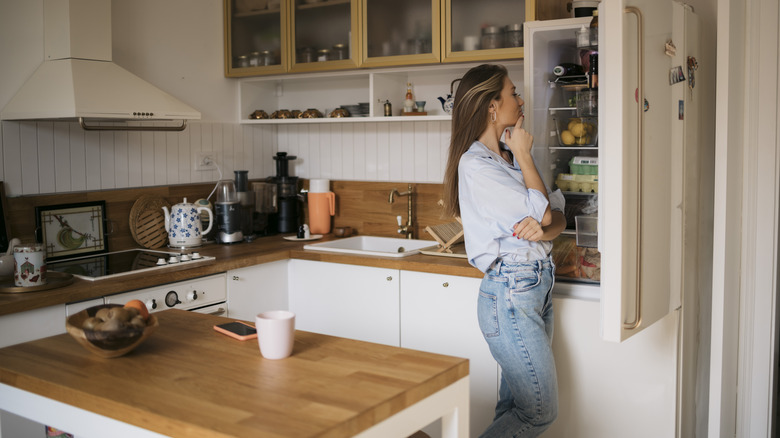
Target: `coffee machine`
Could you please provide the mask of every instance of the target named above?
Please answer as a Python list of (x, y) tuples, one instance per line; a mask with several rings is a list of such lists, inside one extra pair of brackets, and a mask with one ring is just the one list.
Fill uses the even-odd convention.
[(289, 155), (285, 152), (278, 152), (273, 158), (276, 162), (276, 175), (273, 180), (277, 187), (277, 209), (276, 218), (277, 231), (280, 233), (293, 233), (297, 231), (301, 221), (301, 215), (302, 209), (301, 202), (301, 198), (298, 193), (298, 178), (289, 176), (289, 161), (295, 160), (298, 157)]

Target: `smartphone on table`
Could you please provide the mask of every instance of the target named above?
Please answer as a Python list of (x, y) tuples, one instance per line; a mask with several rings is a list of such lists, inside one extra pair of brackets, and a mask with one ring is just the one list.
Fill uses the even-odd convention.
[(236, 339), (243, 341), (250, 339), (257, 338), (257, 332), (254, 326), (248, 323), (240, 321), (233, 321), (231, 322), (215, 325), (214, 326), (214, 330), (221, 333)]

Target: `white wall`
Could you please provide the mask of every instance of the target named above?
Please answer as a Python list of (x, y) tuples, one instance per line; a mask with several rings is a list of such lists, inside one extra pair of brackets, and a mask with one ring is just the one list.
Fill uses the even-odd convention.
[[(211, 181), (218, 179), (217, 172), (194, 171), (194, 163), (202, 151), (216, 152), (223, 175), (232, 177), (232, 170), (247, 169), (251, 179), (275, 175), (272, 157), (279, 150), (298, 156), (290, 172), (299, 177), (378, 181), (441, 182), (449, 139), (450, 122), (409, 122), (258, 126), (238, 125), (237, 80), (224, 78), (222, 0), (112, 1), (113, 58), (116, 63), (196, 108), (202, 113), (202, 121), (192, 123), (183, 133), (160, 133), (84, 132), (72, 122), (0, 122), (0, 176), (8, 196), (177, 184)], [(0, 0), (0, 60), (0, 107), (4, 106), (43, 60), (43, 0)]]

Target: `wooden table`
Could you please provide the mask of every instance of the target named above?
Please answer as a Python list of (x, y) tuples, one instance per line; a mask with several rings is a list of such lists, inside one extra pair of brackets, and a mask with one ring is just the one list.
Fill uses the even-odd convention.
[(157, 313), (161, 326), (146, 342), (124, 357), (104, 360), (86, 351), (67, 334), (59, 335), (0, 349), (0, 409), (83, 436), (272, 437), (405, 437), (440, 417), (446, 437), (468, 436), (468, 361), (464, 359), (298, 331), (292, 357), (275, 361), (262, 358), (255, 340), (241, 342), (215, 332), (211, 327), (228, 319), (178, 310), (169, 310)]

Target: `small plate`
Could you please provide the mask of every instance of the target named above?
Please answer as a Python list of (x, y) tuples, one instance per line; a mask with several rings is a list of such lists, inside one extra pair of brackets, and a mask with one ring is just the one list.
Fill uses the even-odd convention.
[(299, 238), (296, 236), (283, 236), (284, 239), (291, 241), (309, 241), (321, 239), (324, 236), (320, 234), (314, 234), (307, 238)]

